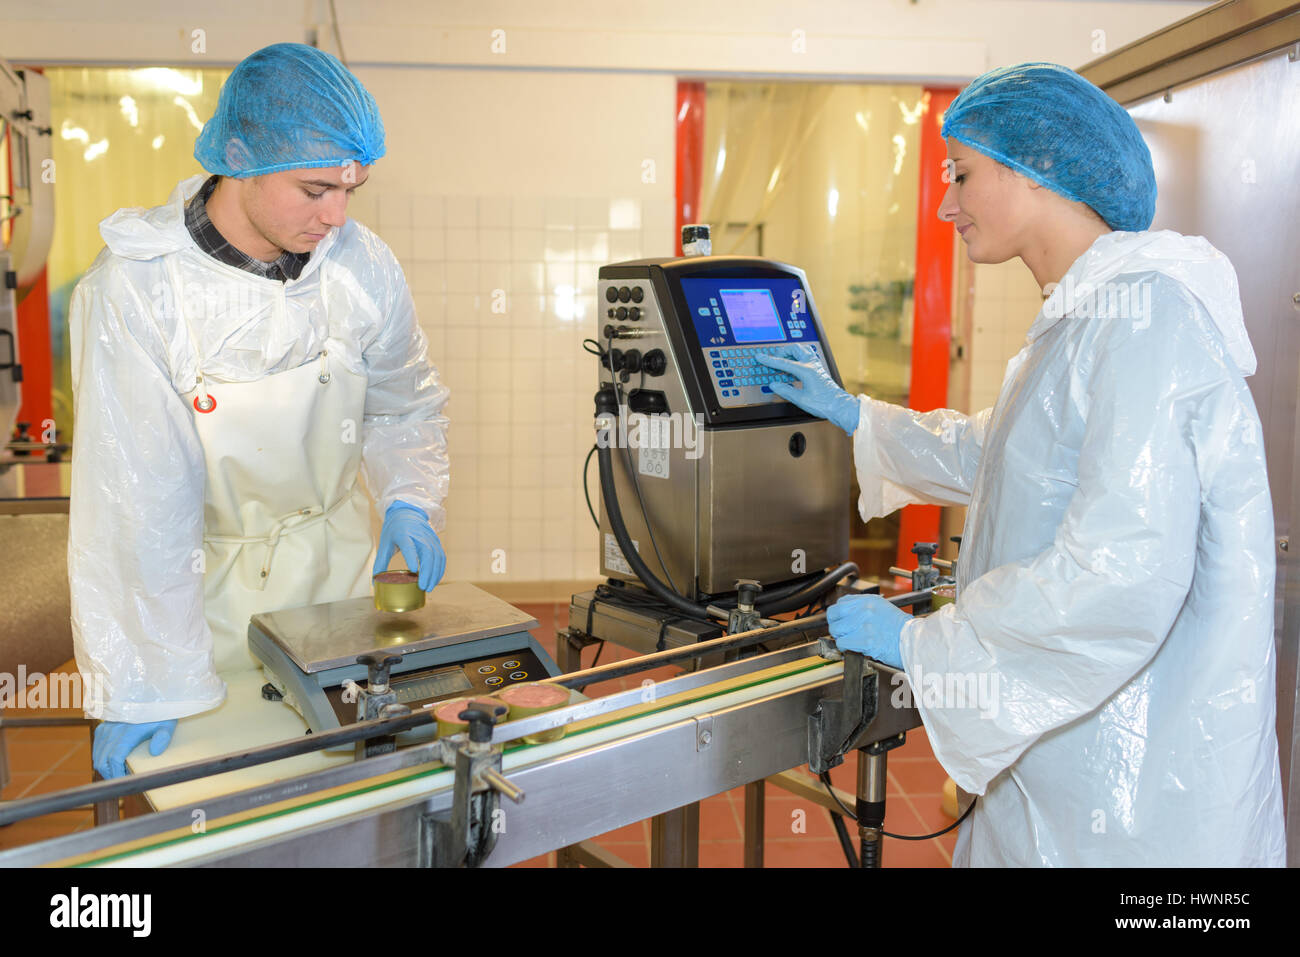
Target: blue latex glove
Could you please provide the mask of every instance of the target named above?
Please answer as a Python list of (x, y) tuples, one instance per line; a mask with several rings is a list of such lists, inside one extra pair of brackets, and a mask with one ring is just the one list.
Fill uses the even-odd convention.
[(104, 722), (96, 727), (93, 738), (92, 753), (92, 765), (105, 780), (125, 776), (127, 772), (125, 764), (127, 758), (137, 746), (146, 740), (150, 740), (149, 753), (154, 756), (160, 755), (169, 745), (177, 725), (177, 719), (146, 723)]
[(386, 571), (395, 551), (400, 549), (408, 569), (417, 573), (419, 587), (426, 592), (432, 591), (445, 573), (446, 556), (436, 533), (430, 525), (426, 513), (420, 508), (398, 500), (391, 504), (386, 512), (379, 542), (373, 575)]
[(781, 355), (760, 354), (756, 357), (760, 363), (795, 376), (802, 383), (802, 390), (789, 383), (775, 382), (770, 385), (772, 392), (807, 412), (830, 421), (852, 436), (859, 421), (860, 401), (838, 386), (813, 350), (803, 345), (784, 346)]
[(902, 669), (900, 640), (903, 627), (912, 617), (878, 595), (855, 595), (842, 598), (829, 608), (827, 618), (831, 633), (840, 651), (855, 651), (895, 668)]

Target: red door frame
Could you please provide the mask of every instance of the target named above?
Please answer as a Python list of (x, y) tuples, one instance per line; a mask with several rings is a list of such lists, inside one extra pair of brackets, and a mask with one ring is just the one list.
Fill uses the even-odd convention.
[[(913, 293), (914, 315), (909, 408), (922, 412), (948, 406), (954, 241), (952, 224), (938, 220), (937, 211), (947, 187), (941, 174), (947, 149), (940, 133), (942, 115), (957, 94), (957, 88), (928, 88), (923, 89), (917, 218), (916, 274)], [(940, 530), (940, 506), (912, 505), (901, 510), (897, 566), (914, 569), (917, 561), (910, 551), (914, 543), (924, 541), (937, 542)]]

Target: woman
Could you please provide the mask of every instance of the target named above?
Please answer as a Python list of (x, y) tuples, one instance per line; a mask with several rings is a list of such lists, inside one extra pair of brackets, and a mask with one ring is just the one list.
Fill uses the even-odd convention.
[[(938, 214), (955, 225), (975, 263), (1021, 258), (1042, 287), (1046, 302), (1007, 372), (996, 406), (970, 417), (946, 410), (921, 414), (841, 391), (807, 354), (768, 362), (802, 380), (780, 394), (853, 434), (864, 520), (913, 502), (968, 506), (955, 603), (915, 620), (874, 595), (843, 599), (829, 613), (838, 644), (907, 671), (934, 754), (960, 787), (980, 799), (959, 833), (954, 865), (1283, 865), (1285, 846), (1274, 712), (1272, 515), (1259, 420), (1244, 378), (1255, 370), (1231, 263), (1203, 239), (1148, 229), (1154, 212), (1155, 184), (1149, 153), (1127, 111), (1073, 71), (1051, 64), (1023, 64), (981, 76), (952, 103), (943, 122), (951, 183)], [(938, 687), (991, 688), (993, 701), (919, 694), (928, 677)]]

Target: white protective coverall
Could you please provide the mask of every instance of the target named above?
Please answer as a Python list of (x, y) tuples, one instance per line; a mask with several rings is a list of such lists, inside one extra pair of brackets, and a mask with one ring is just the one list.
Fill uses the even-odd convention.
[(360, 470), (381, 514), (397, 498), (426, 510), (434, 529), (442, 527), (449, 476), (443, 408), (449, 394), (430, 365), (402, 270), (387, 245), (353, 219), (322, 238), (298, 278), (282, 284), (222, 263), (197, 248), (184, 223), (184, 203), (205, 181), (199, 175), (179, 184), (164, 207), (120, 210), (100, 225), (106, 248), (75, 288), (70, 317), (76, 409), (69, 543), (73, 635), (79, 670), (103, 681), (103, 720), (140, 723), (183, 717), (214, 708), (226, 695), (220, 675), (256, 667), (245, 640), (251, 613), (368, 595), (373, 554), (368, 501), (357, 480)]
[(1031, 326), (1024, 348), (1009, 363), (996, 406), (971, 417), (943, 409), (923, 414), (863, 397), (854, 443), (864, 521), (916, 502), (969, 507), (958, 564), (956, 602), (904, 625), (900, 656), (936, 757), (961, 788), (981, 797), (959, 834), (953, 865), (1075, 866), (1284, 865), (1285, 847), (1275, 713), (1273, 520), (1259, 418), (1243, 377), (1255, 372), (1232, 264), (1203, 239), (1169, 232), (1113, 233), (1102, 236), (1076, 261)]

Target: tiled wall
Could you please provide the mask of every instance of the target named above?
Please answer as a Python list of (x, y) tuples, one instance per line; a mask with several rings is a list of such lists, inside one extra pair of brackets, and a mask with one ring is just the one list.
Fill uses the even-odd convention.
[(596, 535), (583, 500), (581, 466), (591, 443), (596, 360), (582, 350), (581, 341), (597, 332), (595, 285), (600, 264), (647, 255), (670, 255), (672, 207), (628, 197), (449, 196), (409, 194), (388, 188), (367, 197), (359, 190), (350, 213), (377, 231), (394, 250), (406, 274), (433, 361), (451, 391), (449, 440), (452, 468), (447, 525), (442, 538), (448, 553), (448, 578), (484, 581), (563, 581), (598, 577)]
[[(970, 348), (970, 402), (968, 412), (973, 413), (992, 406), (996, 401), (1007, 363), (1024, 345), (1025, 335), (1042, 305), (1040, 289), (1028, 268), (1018, 258), (1002, 264), (979, 264), (974, 266), (974, 294)], [(955, 255), (966, 255), (960, 247)]]

